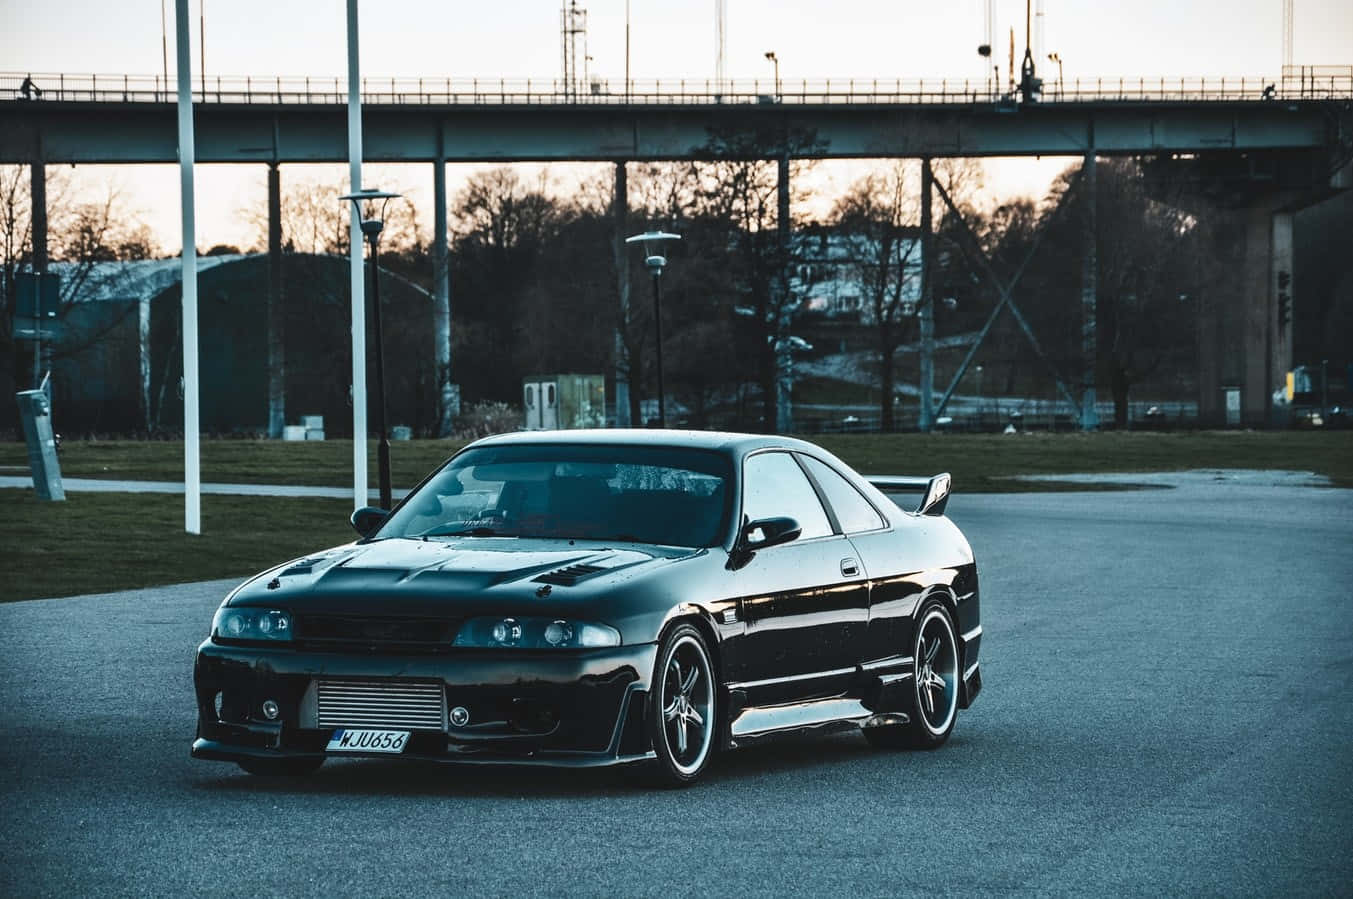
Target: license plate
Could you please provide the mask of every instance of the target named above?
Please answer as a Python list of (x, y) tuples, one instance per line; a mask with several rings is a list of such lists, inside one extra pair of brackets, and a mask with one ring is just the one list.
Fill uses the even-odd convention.
[(403, 751), (407, 743), (409, 735), (408, 731), (362, 729), (336, 729), (325, 748), (328, 752), (358, 752), (399, 753)]

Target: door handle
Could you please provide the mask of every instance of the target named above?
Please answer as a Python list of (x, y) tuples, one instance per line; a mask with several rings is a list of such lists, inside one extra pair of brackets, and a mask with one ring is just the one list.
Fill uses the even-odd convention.
[(851, 558), (841, 559), (840, 566), (840, 570), (843, 576), (848, 577), (854, 577), (858, 576), (860, 572), (857, 560)]

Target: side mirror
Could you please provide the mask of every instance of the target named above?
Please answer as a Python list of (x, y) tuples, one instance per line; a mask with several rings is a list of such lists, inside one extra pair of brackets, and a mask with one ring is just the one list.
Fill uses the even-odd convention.
[(935, 475), (929, 480), (921, 503), (915, 514), (939, 516), (943, 514), (951, 491), (951, 476), (948, 472)]
[(375, 533), (388, 517), (389, 513), (387, 510), (375, 507), (364, 507), (354, 511), (350, 517), (350, 522), (355, 531), (365, 539)]
[(801, 525), (792, 517), (773, 517), (750, 522), (743, 527), (741, 535), (741, 547), (748, 551), (754, 551), (790, 542), (799, 537), (802, 531)]

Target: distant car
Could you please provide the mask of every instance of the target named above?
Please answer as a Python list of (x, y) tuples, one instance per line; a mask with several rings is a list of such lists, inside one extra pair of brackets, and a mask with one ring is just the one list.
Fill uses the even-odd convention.
[(199, 719), (194, 757), (232, 761), (256, 775), (299, 775), (335, 757), (395, 757), (467, 763), (586, 766), (644, 763), (661, 783), (678, 786), (698, 779), (716, 751), (786, 732), (837, 726), (857, 728), (876, 746), (931, 748), (942, 745), (981, 687), (978, 573), (969, 544), (944, 514), (950, 476), (918, 479), (927, 492), (916, 512), (906, 512), (831, 454), (808, 442), (778, 437), (674, 431), (596, 431), (516, 433), (479, 440), (455, 455), (390, 512), (367, 508), (351, 516), (362, 539), (266, 570), (228, 594), (198, 651), (194, 673)]

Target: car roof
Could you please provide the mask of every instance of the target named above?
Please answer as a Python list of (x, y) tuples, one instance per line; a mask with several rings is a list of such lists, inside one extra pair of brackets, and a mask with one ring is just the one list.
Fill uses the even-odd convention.
[(722, 452), (739, 457), (755, 450), (768, 448), (825, 451), (809, 442), (790, 437), (727, 432), (668, 429), (580, 429), (578, 430), (522, 431), (497, 435), (481, 439), (469, 445), (475, 447), (493, 445), (586, 445), (641, 446), (701, 449)]

